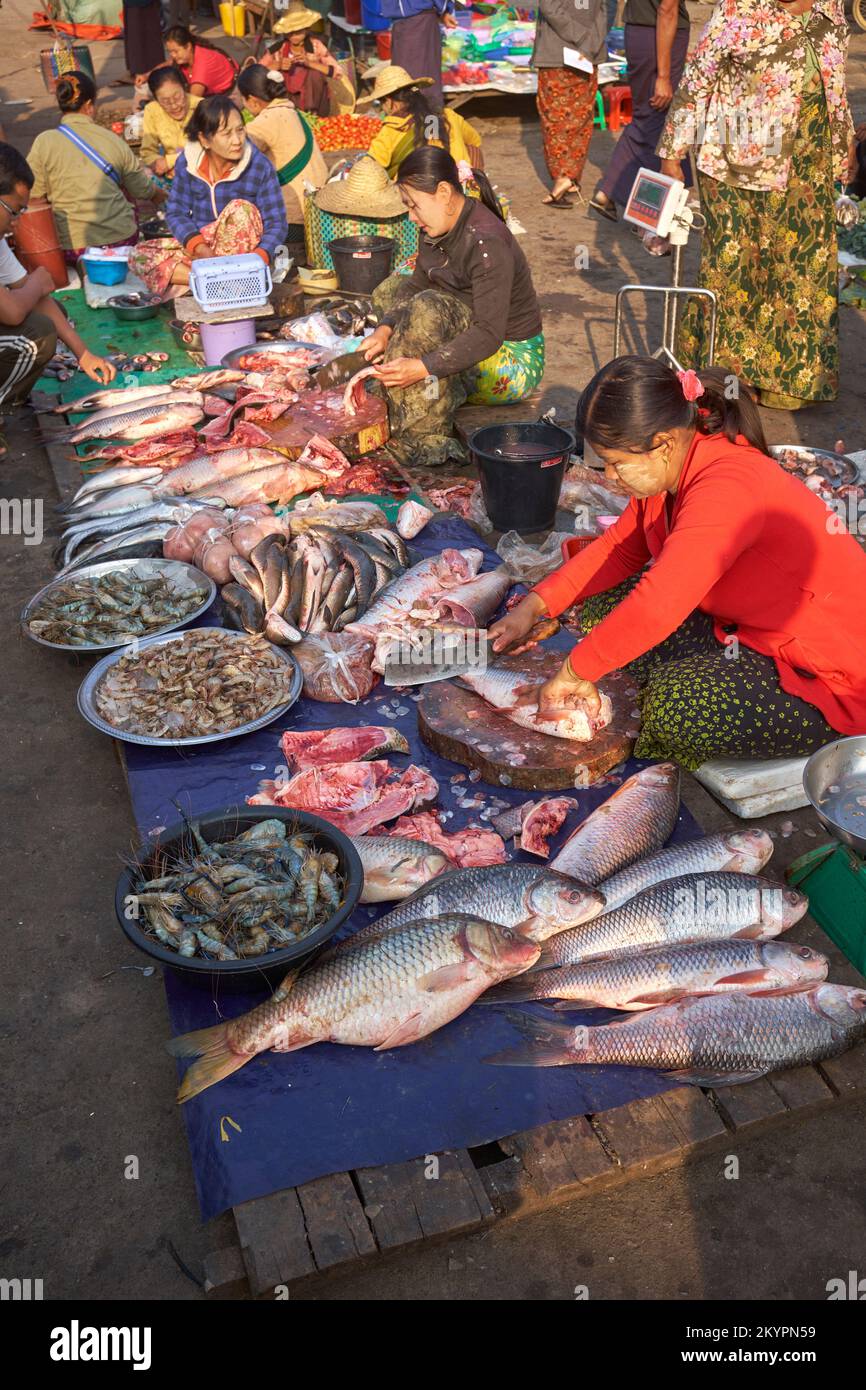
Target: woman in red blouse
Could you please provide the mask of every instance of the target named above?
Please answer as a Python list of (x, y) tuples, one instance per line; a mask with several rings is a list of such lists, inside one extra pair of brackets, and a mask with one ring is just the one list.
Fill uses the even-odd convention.
[(189, 85), (190, 93), (195, 96), (208, 96), (230, 93), (234, 87), (238, 69), (233, 59), (221, 49), (181, 25), (177, 25), (168, 30), (165, 37), (165, 46), (169, 59), (182, 70)]
[(537, 585), (521, 604), (491, 628), (497, 650), (523, 637), (541, 614), (555, 615), (585, 599), (580, 621), (586, 634), (538, 696), (542, 713), (584, 699), (594, 713), (598, 706), (596, 682), (617, 669), (628, 668), (641, 686), (642, 727), (635, 753), (642, 757), (673, 757), (692, 770), (711, 757), (764, 758), (804, 755), (839, 735), (866, 732), (866, 637), (860, 611), (866, 586), (866, 556), (834, 511), (768, 455), (758, 412), (747, 390), (715, 370), (677, 374), (655, 358), (617, 357), (588, 384), (578, 403), (576, 428), (632, 497), (621, 517), (604, 535)]

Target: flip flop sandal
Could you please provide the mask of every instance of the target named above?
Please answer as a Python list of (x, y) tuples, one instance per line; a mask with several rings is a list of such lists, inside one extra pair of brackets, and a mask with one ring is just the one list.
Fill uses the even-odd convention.
[(619, 216), (615, 205), (611, 204), (603, 204), (597, 200), (597, 195), (593, 195), (588, 204), (589, 209), (605, 219), (614, 222), (618, 222)]
[(566, 189), (562, 193), (555, 197), (551, 196), (542, 199), (542, 205), (550, 208), (567, 209), (573, 208), (574, 205), (569, 196), (573, 189)]

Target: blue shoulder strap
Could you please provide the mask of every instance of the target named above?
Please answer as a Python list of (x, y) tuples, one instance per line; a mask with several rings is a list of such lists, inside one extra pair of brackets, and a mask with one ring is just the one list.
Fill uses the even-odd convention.
[(77, 148), (91, 160), (107, 176), (116, 184), (120, 185), (120, 177), (115, 169), (85, 141), (75, 132), (67, 126), (59, 124), (58, 131), (75, 144)]

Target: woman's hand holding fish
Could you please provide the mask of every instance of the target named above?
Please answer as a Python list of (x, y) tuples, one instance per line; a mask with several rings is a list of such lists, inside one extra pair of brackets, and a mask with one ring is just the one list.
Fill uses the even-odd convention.
[(383, 362), (377, 369), (376, 374), (386, 387), (397, 387), (404, 388), (421, 381), (430, 376), (422, 360), (415, 358), (395, 358), (387, 362)]
[(365, 357), (368, 361), (374, 361), (383, 355), (391, 338), (392, 330), (389, 325), (380, 325), (366, 338), (362, 350)]
[(579, 701), (586, 705), (591, 716), (596, 717), (601, 709), (601, 701), (599, 693), (595, 685), (574, 675), (566, 661), (558, 673), (539, 687), (538, 693), (539, 717), (555, 718), (559, 712), (575, 708)]
[(117, 374), (115, 366), (107, 360), (98, 356), (86, 348), (79, 359), (79, 368), (91, 379), (107, 386), (114, 380)]
[(513, 648), (513, 655), (522, 649), (515, 645), (525, 638), (539, 617), (547, 613), (546, 605), (539, 595), (530, 592), (518, 605), (489, 627), (488, 636), (493, 639), (493, 651), (500, 652)]

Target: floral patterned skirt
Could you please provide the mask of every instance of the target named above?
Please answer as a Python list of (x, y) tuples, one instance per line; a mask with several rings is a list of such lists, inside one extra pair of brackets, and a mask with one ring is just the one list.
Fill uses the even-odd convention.
[(545, 364), (545, 346), (543, 333), (521, 341), (505, 341), (497, 352), (477, 365), (475, 386), (468, 399), (470, 404), (477, 405), (511, 404), (524, 399), (538, 386), (543, 376)]
[[(216, 220), (201, 229), (201, 234), (214, 256), (247, 253), (254, 251), (260, 242), (263, 230), (261, 215), (254, 205), (243, 199), (235, 199), (228, 203)], [(189, 268), (191, 261), (183, 246), (172, 237), (143, 242), (135, 248), (129, 259), (130, 269), (141, 278), (152, 293), (181, 295), (186, 292), (186, 286), (171, 286), (171, 278), (177, 268), (182, 265)]]
[[(754, 191), (729, 186), (700, 173), (701, 207), (708, 224), (702, 242), (700, 284), (718, 296), (718, 316), (715, 362), (761, 390), (764, 403), (791, 408), (803, 403), (835, 400), (838, 390), (838, 318), (837, 251), (830, 131), (822, 86), (804, 95), (788, 185), (780, 191)], [(703, 308), (694, 301), (684, 315), (678, 338), (678, 356), (685, 366), (706, 365), (706, 323)]]
[(569, 177), (576, 185), (580, 184), (592, 134), (597, 82), (595, 68), (590, 76), (568, 67), (558, 68), (538, 68), (537, 106), (541, 125), (545, 161), (552, 178)]

